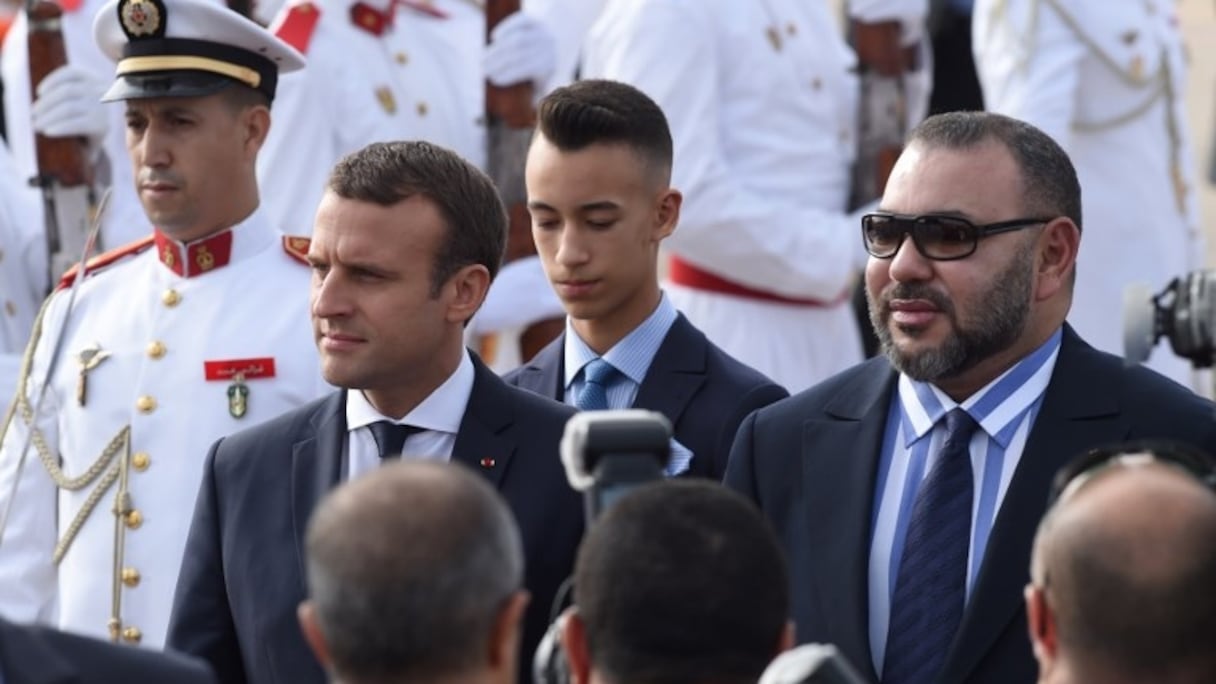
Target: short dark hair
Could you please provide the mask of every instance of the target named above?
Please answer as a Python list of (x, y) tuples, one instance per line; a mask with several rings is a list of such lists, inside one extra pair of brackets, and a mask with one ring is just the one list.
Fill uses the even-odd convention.
[(231, 109), (238, 112), (248, 108), (260, 106), (271, 109), (271, 99), (263, 92), (240, 83), (232, 82), (217, 93), (228, 105)]
[(998, 142), (1010, 152), (1018, 167), (1022, 181), (1023, 209), (1027, 216), (1067, 216), (1080, 230), (1082, 226), (1081, 187), (1074, 167), (1066, 152), (1050, 136), (1028, 123), (992, 112), (959, 111), (940, 114), (927, 118), (910, 133), (909, 145), (919, 143), (928, 148), (940, 148), (956, 150), (973, 148), (991, 141)]
[(579, 151), (595, 144), (618, 144), (628, 146), (657, 171), (669, 176), (673, 157), (673, 142), (667, 120), (659, 105), (640, 90), (628, 84), (607, 80), (588, 79), (554, 90), (540, 102), (538, 114), (538, 130), (546, 139), (563, 152)]
[(459, 465), (421, 461), (397, 461), (336, 490), (324, 499), (310, 520), (306, 540), (309, 593), (336, 672), (344, 680), (379, 681), (390, 678), (449, 676), (469, 671), (485, 658), (495, 621), (511, 595), (522, 587), (524, 564), (521, 538), (513, 516), (499, 494), (484, 479)]
[(341, 159), (330, 173), (328, 188), (341, 198), (390, 206), (414, 196), (423, 196), (436, 204), (446, 224), (446, 238), (436, 253), (431, 275), (432, 296), (436, 296), (446, 281), (459, 269), (472, 264), (482, 264), (488, 269), (491, 279), (497, 274), (503, 258), (508, 227), (507, 213), (494, 184), (486, 174), (450, 150), (424, 141), (395, 141), (373, 143)]
[[(1128, 443), (1124, 448), (1103, 448), (1107, 459), (1119, 456), (1151, 457), (1159, 463), (1178, 467), (1170, 472), (1187, 473), (1205, 498), (1180, 503), (1179, 509), (1164, 511), (1141, 529), (1126, 529), (1117, 524), (1074, 526), (1066, 531), (1057, 531), (1057, 521), (1074, 497), (1067, 495), (1066, 479), (1077, 478), (1094, 461), (1088, 453), (1062, 470), (1054, 488), (1066, 493), (1052, 505), (1040, 526), (1036, 561), (1049, 594), (1061, 644), (1070, 651), (1146, 681), (1166, 681), (1167, 675), (1198, 676), (1195, 681), (1211, 681), (1216, 672), (1216, 653), (1211, 642), (1216, 636), (1216, 493), (1211, 488), (1210, 476), (1216, 469), (1210, 456), (1188, 446), (1162, 441)], [(1105, 474), (1094, 469), (1095, 479)]]
[(639, 684), (724, 683), (755, 682), (776, 653), (789, 610), (787, 570), (776, 536), (752, 503), (714, 482), (677, 480), (649, 484), (620, 499), (591, 528), (579, 551), (575, 572), (575, 603), (586, 628), (587, 645), (593, 667), (615, 681)]

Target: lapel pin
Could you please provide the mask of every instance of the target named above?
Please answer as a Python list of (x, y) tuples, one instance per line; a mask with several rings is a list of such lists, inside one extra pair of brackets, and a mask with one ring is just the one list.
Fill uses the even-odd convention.
[(493, 468), (496, 464), (496, 460), (492, 458), (487, 457), (480, 460), (480, 466), (484, 469), (489, 469)]

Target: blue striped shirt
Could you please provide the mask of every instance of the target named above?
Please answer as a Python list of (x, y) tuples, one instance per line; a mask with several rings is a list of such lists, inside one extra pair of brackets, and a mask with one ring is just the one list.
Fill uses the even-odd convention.
[(980, 569), (995, 517), (1015, 471), (1056, 362), (1062, 335), (1059, 329), (1043, 345), (960, 404), (934, 386), (901, 375), (890, 406), (876, 481), (869, 566), (869, 634), (874, 668), (881, 676), (885, 653), (891, 604), (911, 512), (919, 486), (933, 465), (945, 433), (944, 415), (960, 406), (980, 425), (970, 443), (974, 485), (971, 533), (966, 590), (968, 598)]
[[(602, 358), (622, 373), (606, 389), (609, 409), (632, 408), (639, 389), (663, 341), (678, 317), (678, 311), (664, 293), (657, 307), (642, 323), (603, 354)], [(587, 363), (601, 357), (580, 338), (567, 317), (564, 350), (564, 371), (565, 403), (573, 406), (584, 385), (583, 370)], [(672, 459), (668, 474), (673, 475), (685, 471), (693, 455), (688, 449), (672, 439)]]

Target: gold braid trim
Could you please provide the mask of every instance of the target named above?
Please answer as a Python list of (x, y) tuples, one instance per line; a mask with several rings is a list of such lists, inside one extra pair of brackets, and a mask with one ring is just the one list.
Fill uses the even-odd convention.
[[(129, 443), (130, 426), (124, 426), (105, 448), (96, 461), (80, 476), (70, 477), (65, 474), (59, 464), (59, 459), (50, 449), (41, 430), (37, 426), (33, 408), (29, 400), (28, 391), (35, 350), (42, 335), (44, 318), (53, 297), (48, 297), (41, 307), (32, 327), (30, 340), (24, 351), (20, 368), (18, 385), (14, 398), (6, 412), (3, 423), (0, 427), (0, 439), (6, 436), (15, 414), (19, 413), (26, 427), (31, 433), (31, 442), (48, 474), (58, 488), (70, 491), (79, 491), (99, 479), (114, 460), (115, 456)], [(52, 557), (56, 565), (60, 563), (83, 525), (107, 491), (119, 477), (119, 464), (114, 464), (90, 494), (56, 546)]]

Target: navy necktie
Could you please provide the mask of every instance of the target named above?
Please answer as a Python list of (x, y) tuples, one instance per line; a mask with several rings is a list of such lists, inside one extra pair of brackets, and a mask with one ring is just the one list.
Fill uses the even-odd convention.
[(946, 435), (935, 465), (919, 487), (910, 517), (892, 601), (882, 684), (933, 684), (940, 675), (946, 653), (959, 627), (964, 607), (974, 485), (969, 448), (970, 439), (978, 425), (964, 410), (957, 408), (946, 415)]
[(386, 420), (380, 420), (368, 425), (377, 444), (379, 455), (381, 459), (400, 457), (404, 443), (408, 437), (422, 431), (422, 429), (411, 425), (396, 424)]
[(609, 408), (607, 396), (607, 390), (614, 377), (619, 371), (611, 364), (601, 358), (596, 358), (585, 365), (583, 370), (584, 383), (576, 399), (576, 407), (581, 410), (605, 410)]

